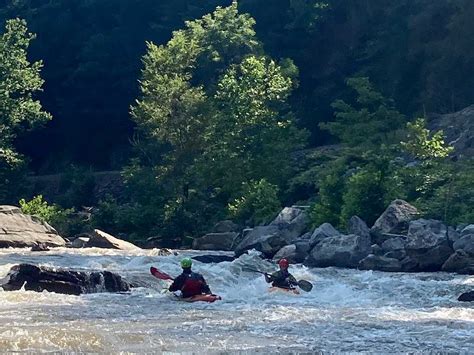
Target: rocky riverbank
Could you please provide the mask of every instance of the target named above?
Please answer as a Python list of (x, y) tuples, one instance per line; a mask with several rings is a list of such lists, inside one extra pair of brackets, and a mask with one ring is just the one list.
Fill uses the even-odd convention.
[[(223, 221), (217, 224), (212, 232), (194, 240), (193, 248), (200, 250), (221, 250), (234, 251), (236, 258), (251, 249), (259, 250), (264, 258), (277, 260), (285, 257), (292, 263), (301, 263), (310, 267), (335, 267), (392, 272), (432, 272), (441, 271), (473, 275), (474, 271), (474, 223), (457, 226), (448, 226), (441, 221), (420, 218), (417, 209), (403, 200), (394, 200), (371, 228), (357, 216), (352, 217), (345, 232), (339, 231), (327, 222), (312, 229), (305, 207), (297, 206), (284, 208), (271, 224), (242, 229), (231, 221)], [(64, 239), (49, 225), (33, 217), (22, 214), (20, 209), (12, 206), (0, 206), (0, 247), (30, 247), (39, 251), (49, 247), (89, 248), (89, 247), (118, 249), (128, 251), (141, 250), (136, 246), (99, 230), (77, 236), (71, 240)], [(172, 252), (164, 249), (160, 253), (167, 255)]]

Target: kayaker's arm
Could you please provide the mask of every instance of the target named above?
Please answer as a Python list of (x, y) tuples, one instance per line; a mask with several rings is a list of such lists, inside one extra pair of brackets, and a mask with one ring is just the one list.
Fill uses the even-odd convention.
[(184, 284), (184, 278), (181, 274), (180, 276), (178, 276), (170, 286), (169, 289), (169, 291), (173, 292), (181, 290)]
[(288, 283), (292, 286), (297, 286), (298, 284), (297, 280), (295, 279), (293, 275), (290, 274), (288, 278)]
[(212, 293), (210, 289), (210, 288), (207, 283), (203, 277), (201, 277), (202, 284), (201, 288), (201, 292), (205, 294), (212, 294)]

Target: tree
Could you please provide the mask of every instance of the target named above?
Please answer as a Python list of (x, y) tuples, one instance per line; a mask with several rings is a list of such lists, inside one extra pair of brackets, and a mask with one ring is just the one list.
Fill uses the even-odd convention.
[[(162, 229), (183, 235), (196, 232), (196, 228), (212, 222), (219, 214), (214, 212), (217, 205), (224, 211), (229, 202), (236, 200), (248, 193), (246, 183), (250, 181), (263, 181), (274, 190), (286, 183), (291, 167), (290, 152), (304, 145), (306, 134), (296, 128), (287, 100), (296, 83), (297, 69), (290, 60), (282, 60), (280, 64), (265, 56), (253, 30), (254, 20), (246, 14), (240, 14), (235, 3), (226, 8), (217, 8), (215, 12), (195, 21), (186, 22), (186, 28), (175, 32), (168, 44), (159, 46), (149, 43), (141, 79), (141, 96), (130, 112), (138, 126), (139, 142), (136, 146), (140, 154), (133, 173), (142, 177), (147, 169), (159, 185), (160, 197), (152, 203), (164, 213), (161, 222)], [(251, 212), (257, 219), (268, 213), (256, 210)], [(267, 207), (258, 205), (263, 211)]]
[(26, 21), (18, 19), (6, 21), (5, 31), (0, 37), (0, 176), (5, 182), (3, 186), (3, 195), (0, 190), (0, 199), (10, 197), (11, 190), (7, 187), (11, 182), (11, 175), (14, 171), (23, 161), (23, 157), (16, 152), (13, 141), (24, 132), (30, 130), (51, 119), (51, 115), (43, 111), (40, 102), (34, 99), (34, 95), (41, 90), (43, 83), (40, 74), (42, 65), (41, 61), (30, 63), (27, 58), (27, 51), (31, 41), (36, 37), (27, 31)]
[(392, 101), (386, 98), (379, 92), (375, 90), (367, 77), (355, 77), (347, 80), (347, 85), (357, 93), (357, 97), (354, 104), (349, 104), (342, 100), (335, 101), (332, 105), (336, 111), (335, 115), (336, 121), (323, 123), (319, 126), (339, 138), (341, 142), (352, 148), (361, 147), (367, 149), (371, 149), (379, 147), (383, 144), (388, 144), (396, 142), (396, 132), (401, 129), (405, 117), (396, 110)]

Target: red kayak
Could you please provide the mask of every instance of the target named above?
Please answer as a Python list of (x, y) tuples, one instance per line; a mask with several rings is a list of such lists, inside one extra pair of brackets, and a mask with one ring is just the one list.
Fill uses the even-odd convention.
[(300, 293), (297, 289), (293, 288), (292, 289), (288, 288), (273, 287), (269, 287), (268, 291), (273, 293), (274, 292), (280, 292), (292, 294), (299, 295)]
[(196, 302), (200, 301), (207, 302), (211, 303), (222, 299), (220, 296), (212, 294), (203, 294), (201, 295), (197, 295), (187, 298), (183, 298), (179, 297), (178, 296), (179, 300), (187, 302)]

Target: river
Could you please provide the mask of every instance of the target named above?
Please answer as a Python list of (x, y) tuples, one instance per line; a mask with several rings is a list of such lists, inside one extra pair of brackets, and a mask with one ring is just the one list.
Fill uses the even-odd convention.
[(72, 268), (78, 270), (106, 270), (114, 272), (140, 286), (125, 294), (91, 294), (72, 296), (46, 292), (38, 293), (28, 291), (0, 292), (0, 352), (136, 352), (181, 353), (279, 353), (350, 352), (458, 352), (472, 353), (474, 349), (474, 304), (457, 302), (456, 298), (461, 292), (474, 289), (474, 277), (444, 273), (426, 273), (414, 274), (348, 270), (335, 268), (313, 269), (292, 265), (290, 269), (297, 279), (306, 279), (314, 284), (313, 291), (298, 296), (281, 293), (267, 293), (268, 286), (261, 275), (243, 271), (245, 265), (267, 271), (277, 268), (270, 263), (262, 260), (253, 252), (234, 261), (215, 264), (194, 263), (194, 269), (205, 276), (213, 292), (222, 296), (223, 300), (212, 304), (178, 302), (164, 290), (165, 283), (149, 275), (149, 267), (154, 266), (175, 276), (180, 272), (179, 261), (183, 256), (201, 255), (206, 253), (193, 251), (180, 251), (178, 256), (158, 256), (158, 250), (145, 250), (134, 253), (102, 249), (73, 249), (59, 248), (46, 252), (31, 252), (25, 249), (0, 249), (0, 278), (4, 277), (13, 264), (28, 263), (60, 268)]

